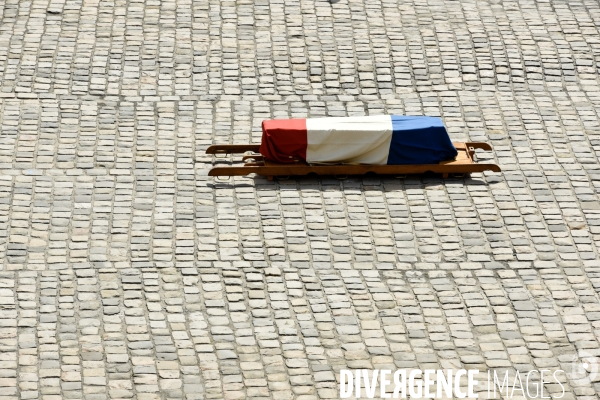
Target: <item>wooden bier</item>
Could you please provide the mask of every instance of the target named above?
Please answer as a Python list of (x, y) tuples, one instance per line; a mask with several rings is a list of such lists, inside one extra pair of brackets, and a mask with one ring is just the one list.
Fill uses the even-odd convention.
[[(434, 164), (400, 165), (360, 165), (338, 164), (307, 164), (304, 160), (299, 160), (294, 163), (279, 163), (267, 160), (258, 152), (260, 145), (256, 144), (232, 145), (211, 145), (205, 153), (223, 157), (232, 154), (243, 154), (242, 161), (248, 161), (242, 166), (220, 167), (212, 168), (209, 172), (209, 176), (243, 176), (253, 173), (264, 176), (271, 180), (275, 177), (286, 176), (301, 176), (310, 174), (336, 176), (363, 175), (370, 173), (384, 175), (407, 175), (428, 173), (428, 172), (441, 174), (445, 178), (452, 174), (466, 174), (486, 171), (501, 172), (500, 166), (493, 164), (480, 164), (474, 162), (473, 157), (476, 149), (492, 151), (490, 144), (478, 142), (455, 142), (454, 145), (458, 152), (456, 159)], [(251, 154), (244, 154), (251, 151)]]

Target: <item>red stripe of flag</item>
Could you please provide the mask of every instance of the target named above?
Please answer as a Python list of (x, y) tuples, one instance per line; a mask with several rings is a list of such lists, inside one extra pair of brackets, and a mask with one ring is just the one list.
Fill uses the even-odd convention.
[(263, 132), (261, 145), (259, 151), (266, 159), (282, 163), (294, 163), (297, 159), (306, 160), (307, 136), (306, 119), (287, 119), (285, 120), (263, 120), (262, 127)]

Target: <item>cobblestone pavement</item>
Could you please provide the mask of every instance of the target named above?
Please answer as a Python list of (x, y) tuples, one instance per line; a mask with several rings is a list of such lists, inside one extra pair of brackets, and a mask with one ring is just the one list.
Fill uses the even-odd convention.
[[(338, 399), (339, 369), (471, 369), (504, 371), (557, 370), (567, 399), (598, 399), (600, 378), (574, 380), (569, 372), (576, 353), (600, 358), (600, 206), (599, 121), (600, 4), (594, 0), (330, 0), (196, 0), (1, 0), (0, 13), (0, 399)], [(304, 179), (269, 182), (261, 178), (236, 178), (222, 183), (206, 176), (214, 161), (203, 153), (209, 144), (259, 142), (261, 121), (266, 118), (368, 115), (385, 113), (442, 116), (454, 140), (489, 141), (495, 151), (478, 157), (498, 163), (504, 172), (444, 180), (436, 177), (396, 178)], [(545, 396), (561, 397), (559, 384), (548, 384)]]

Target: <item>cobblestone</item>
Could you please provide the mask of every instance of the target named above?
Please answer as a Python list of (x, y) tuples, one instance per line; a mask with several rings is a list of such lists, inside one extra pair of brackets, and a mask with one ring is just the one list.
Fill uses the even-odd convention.
[[(572, 380), (569, 374), (574, 355), (586, 353), (600, 361), (600, 143), (599, 4), (591, 1), (402, 1), (392, 0), (178, 1), (6, 0), (1, 4), (0, 56), (0, 399), (320, 399), (339, 398), (340, 369), (479, 369), (481, 381), (489, 370), (508, 371), (510, 376), (534, 369), (562, 370), (563, 399), (585, 400), (600, 397), (600, 381)], [(220, 181), (207, 176), (208, 168), (231, 161), (204, 155), (209, 144), (260, 142), (262, 119), (386, 114), (442, 116), (453, 140), (489, 141), (495, 151), (477, 158), (498, 163), (504, 171), (443, 180), (435, 176), (409, 177), (309, 178), (273, 181), (254, 176)], [(547, 385), (547, 393), (560, 398), (560, 385)]]

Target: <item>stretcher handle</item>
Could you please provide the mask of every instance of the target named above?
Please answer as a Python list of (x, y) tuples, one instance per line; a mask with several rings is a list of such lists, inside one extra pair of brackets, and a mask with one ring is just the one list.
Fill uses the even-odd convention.
[(259, 152), (260, 144), (241, 144), (239, 145), (213, 145), (209, 146), (206, 150), (206, 154), (225, 154), (225, 155), (229, 154), (233, 154), (244, 153), (250, 151), (257, 153)]

